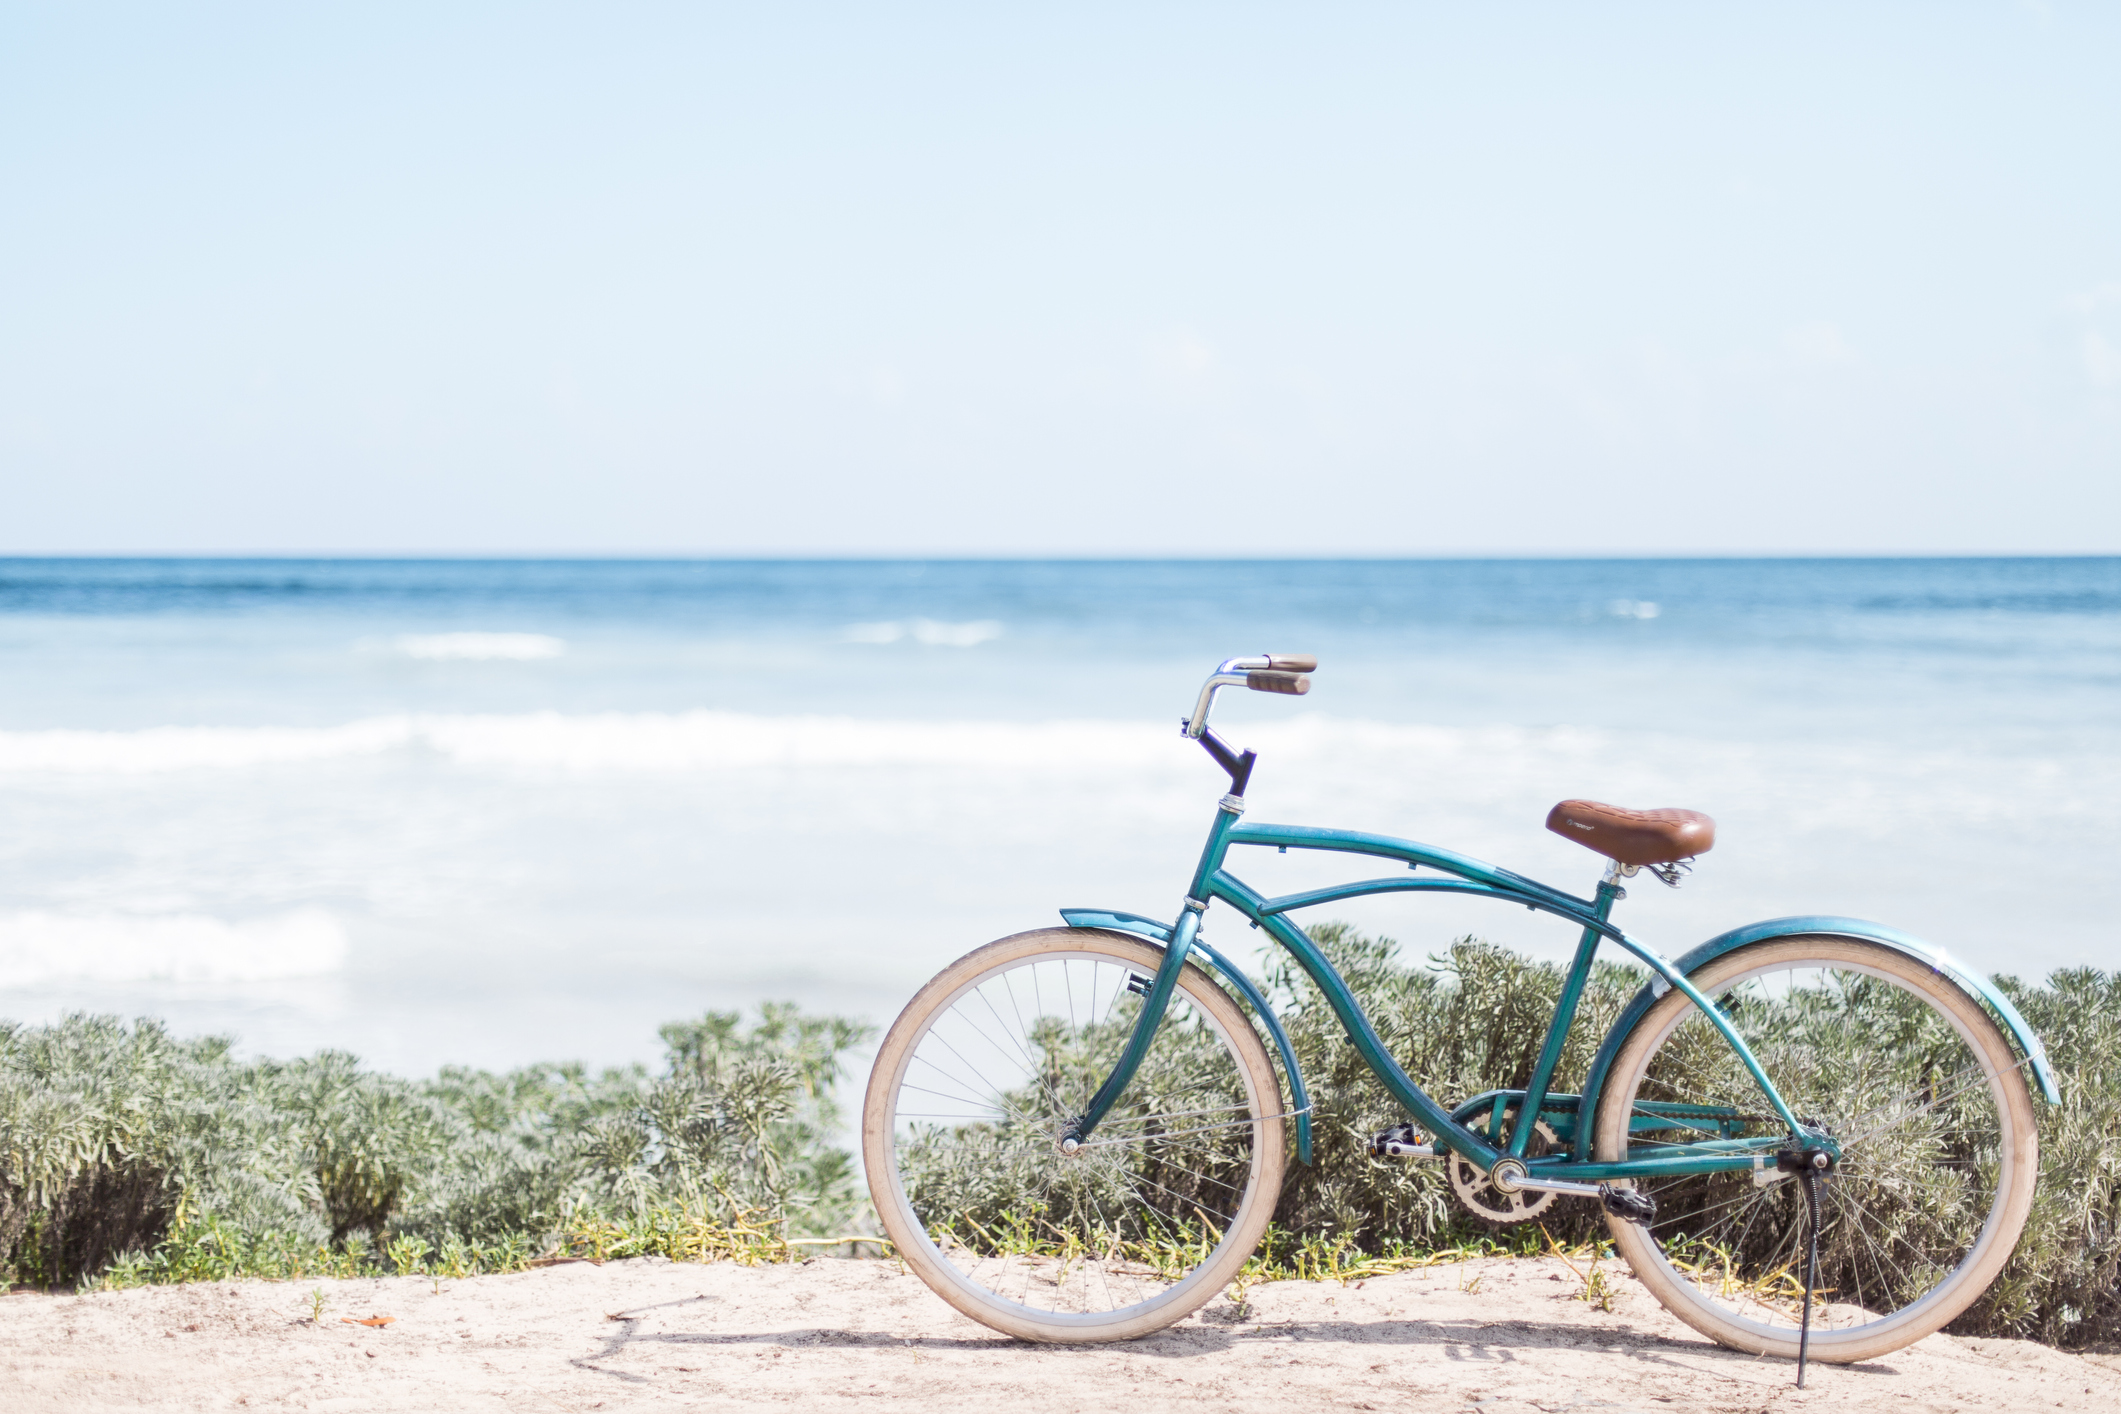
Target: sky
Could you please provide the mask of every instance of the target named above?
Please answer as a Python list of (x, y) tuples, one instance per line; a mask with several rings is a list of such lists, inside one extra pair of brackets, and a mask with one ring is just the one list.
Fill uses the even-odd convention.
[(2114, 553), (2121, 540), (2121, 7), (2062, 3), (1675, 5), (819, 4), (0, 4), (0, 552), (1015, 555), (1253, 554)]

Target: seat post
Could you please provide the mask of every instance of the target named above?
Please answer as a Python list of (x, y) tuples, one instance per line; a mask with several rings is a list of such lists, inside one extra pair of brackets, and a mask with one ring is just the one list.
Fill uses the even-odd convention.
[(1638, 873), (1639, 866), (1621, 864), (1619, 860), (1609, 858), (1606, 869), (1600, 879), (1598, 891), (1599, 915), (1603, 919), (1610, 911), (1612, 901), (1627, 896), (1619, 881), (1623, 878)]

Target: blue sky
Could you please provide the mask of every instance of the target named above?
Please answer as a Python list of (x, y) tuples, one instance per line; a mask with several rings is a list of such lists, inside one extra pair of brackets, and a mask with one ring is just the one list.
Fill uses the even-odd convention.
[(0, 5), (0, 550), (981, 554), (2121, 551), (2121, 9), (2067, 4), (1328, 6), (91, 5)]

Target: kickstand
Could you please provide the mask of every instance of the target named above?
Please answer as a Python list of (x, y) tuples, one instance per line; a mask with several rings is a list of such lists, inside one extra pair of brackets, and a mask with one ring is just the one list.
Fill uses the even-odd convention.
[(1804, 1389), (1814, 1289), (1817, 1283), (1819, 1213), (1818, 1186), (1820, 1176), (1808, 1165), (1800, 1173), (1808, 1210), (1808, 1248), (1796, 1385), (1799, 1390)]

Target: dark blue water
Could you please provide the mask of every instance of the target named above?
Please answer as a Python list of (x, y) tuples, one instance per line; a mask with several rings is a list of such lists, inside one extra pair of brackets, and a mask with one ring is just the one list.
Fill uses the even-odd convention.
[[(0, 648), (12, 668), (0, 688), (0, 724), (13, 727), (331, 720), (333, 714), (403, 709), (730, 710), (974, 714), (1023, 711), (1122, 716), (1169, 713), (1174, 668), (1267, 647), (1320, 653), (1333, 710), (1418, 721), (1618, 724), (1661, 719), (1702, 731), (1837, 730), (1935, 735), (2111, 729), (2121, 676), (2121, 559), (1635, 561), (861, 562), (0, 560)], [(414, 672), (345, 650), (362, 641), (465, 630), (542, 633), (565, 639), (570, 661), (500, 679)], [(891, 645), (848, 641), (850, 626), (918, 622), (998, 628), (970, 652), (904, 635)]]

